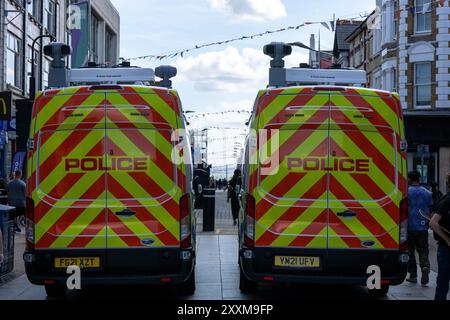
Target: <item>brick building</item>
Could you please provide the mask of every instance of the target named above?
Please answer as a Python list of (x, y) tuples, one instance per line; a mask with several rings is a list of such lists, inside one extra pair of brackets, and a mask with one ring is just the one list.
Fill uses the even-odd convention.
[(449, 1), (411, 0), (399, 0), (399, 10), (397, 14), (399, 21), (398, 48), (399, 92), (401, 101), (405, 111), (407, 133), (410, 146), (408, 157), (408, 164), (410, 169), (416, 169), (422, 172), (424, 183), (438, 182), (441, 190), (445, 191), (445, 177), (450, 171), (450, 99), (449, 76), (450, 63), (449, 59), (450, 27), (449, 19), (450, 15)]
[[(362, 22), (346, 40), (350, 47), (349, 55), (351, 67), (365, 69), (368, 73), (368, 82), (370, 87), (399, 92), (401, 102), (405, 112), (406, 131), (409, 145), (408, 160), (409, 170), (417, 170), (422, 173), (423, 183), (428, 185), (438, 181), (441, 190), (445, 192), (445, 177), (450, 171), (450, 105), (449, 72), (450, 68), (449, 1), (429, 0), (376, 0), (377, 9), (366, 21)], [(370, 20), (378, 14), (382, 18), (377, 24)]]

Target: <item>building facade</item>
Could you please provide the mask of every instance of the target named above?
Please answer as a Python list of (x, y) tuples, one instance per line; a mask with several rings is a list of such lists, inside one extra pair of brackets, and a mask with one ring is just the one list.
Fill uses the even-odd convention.
[[(30, 77), (34, 65), (37, 91), (47, 88), (50, 62), (43, 54), (43, 47), (50, 42), (50, 35), (55, 41), (71, 44), (75, 43), (76, 36), (82, 34), (86, 39), (87, 46), (77, 48), (79, 55), (88, 57), (85, 61), (93, 61), (104, 64), (108, 59), (114, 62), (118, 60), (119, 52), (120, 16), (109, 0), (91, 0), (86, 1), (64, 0), (0, 0), (0, 92), (12, 94), (11, 121), (1, 121), (0, 138), (6, 135), (7, 139), (0, 139), (0, 176), (4, 177), (9, 175), (14, 157), (19, 151), (16, 142), (17, 135), (16, 110), (19, 104), (29, 98), (30, 90)], [(80, 15), (84, 12), (78, 9), (82, 3), (86, 7), (85, 16)], [(92, 27), (95, 23), (96, 28)]]
[(399, 19), (398, 50), (399, 86), (400, 99), (405, 111), (406, 126), (410, 148), (408, 156), (408, 163), (409, 167), (422, 173), (424, 183), (438, 182), (441, 190), (445, 191), (445, 177), (450, 171), (450, 98), (449, 77), (450, 63), (449, 59), (450, 51), (450, 26), (450, 14), (449, 1), (411, 0), (399, 0), (399, 11), (397, 15)]
[[(427, 185), (437, 182), (442, 191), (446, 190), (445, 179), (450, 170), (450, 90), (449, 86), (450, 56), (450, 9), (448, 0), (377, 0), (377, 9), (374, 14), (380, 13), (381, 21), (377, 24), (364, 22), (347, 39), (350, 46), (350, 63), (352, 67), (365, 69), (369, 74), (369, 86), (399, 93), (401, 104), (404, 109), (406, 130), (409, 145), (408, 158), (408, 170), (418, 170), (422, 175), (422, 182)], [(357, 50), (363, 47), (362, 40), (370, 37), (374, 44), (367, 54), (365, 65), (361, 63), (362, 53)], [(372, 65), (368, 63), (373, 56)]]

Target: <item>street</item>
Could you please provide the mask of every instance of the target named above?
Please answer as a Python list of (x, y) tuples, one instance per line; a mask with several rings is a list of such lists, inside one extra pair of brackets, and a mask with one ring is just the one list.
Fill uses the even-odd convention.
[[(200, 300), (296, 300), (323, 299), (356, 300), (365, 300), (372, 299), (367, 290), (361, 287), (330, 286), (324, 285), (282, 285), (262, 284), (257, 295), (244, 295), (239, 292), (239, 269), (237, 261), (237, 254), (238, 248), (236, 230), (232, 223), (230, 211), (226, 202), (226, 194), (218, 191), (216, 199), (216, 233), (202, 233), (201, 212), (198, 212), (199, 223), (198, 231), (196, 279), (197, 289), (194, 295), (190, 297), (176, 296), (173, 290), (164, 286), (157, 289), (150, 287), (118, 287), (91, 288), (78, 292), (68, 293), (67, 298), (72, 300), (119, 299), (177, 299)], [(34, 286), (29, 283), (23, 272), (23, 263), (19, 261), (23, 248), (23, 235), (17, 237), (16, 272), (17, 278), (4, 284), (0, 284), (0, 300), (46, 300), (47, 298), (43, 287)], [(393, 300), (431, 300), (434, 296), (436, 277), (436, 273), (432, 272), (430, 286), (426, 288), (416, 285), (406, 283), (400, 286), (391, 288), (390, 294), (384, 299)], [(436, 261), (435, 250), (432, 250), (431, 261)]]

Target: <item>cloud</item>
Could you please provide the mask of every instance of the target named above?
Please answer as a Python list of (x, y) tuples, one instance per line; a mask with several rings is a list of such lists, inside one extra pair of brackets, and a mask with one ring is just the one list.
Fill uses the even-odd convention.
[[(179, 58), (176, 63), (179, 76), (176, 82), (184, 82), (193, 83), (195, 90), (206, 92), (217, 91), (230, 93), (243, 92), (248, 92), (256, 94), (256, 91), (266, 86), (268, 82), (268, 71), (270, 59), (263, 54), (262, 50), (258, 50), (251, 48), (246, 48), (239, 50), (234, 47), (230, 46), (221, 51), (213, 51), (185, 58)], [(300, 62), (307, 62), (309, 57), (305, 54), (295, 53), (286, 59), (287, 66), (298, 66)]]
[(281, 0), (208, 0), (213, 9), (231, 11), (238, 21), (262, 21), (275, 20), (279, 18), (284, 17), (287, 15), (285, 7)]

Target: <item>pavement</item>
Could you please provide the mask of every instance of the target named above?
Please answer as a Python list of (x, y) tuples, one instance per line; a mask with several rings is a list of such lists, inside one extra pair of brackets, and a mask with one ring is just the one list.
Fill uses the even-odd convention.
[[(71, 292), (66, 295), (68, 300), (126, 299), (170, 299), (199, 300), (292, 300), (321, 300), (325, 299), (354, 300), (366, 300), (373, 299), (365, 288), (356, 286), (355, 287), (322, 285), (284, 285), (262, 284), (258, 293), (254, 295), (242, 295), (239, 289), (239, 278), (237, 229), (233, 226), (230, 209), (230, 205), (226, 204), (226, 195), (222, 192), (217, 192), (216, 231), (208, 233), (202, 232), (202, 211), (197, 212), (198, 224), (196, 282), (197, 289), (194, 295), (189, 297), (178, 296), (171, 288), (161, 286), (149, 287), (127, 287), (119, 286), (99, 288), (91, 288), (77, 292)], [(44, 288), (30, 284), (23, 272), (23, 263), (21, 259), (24, 244), (23, 233), (16, 237), (16, 251), (17, 261), (14, 276), (5, 283), (0, 284), (0, 300), (47, 300)], [(432, 271), (429, 287), (406, 283), (400, 286), (392, 287), (388, 296), (382, 300), (433, 300), (435, 291), (436, 272)], [(432, 254), (431, 261), (436, 258)]]

